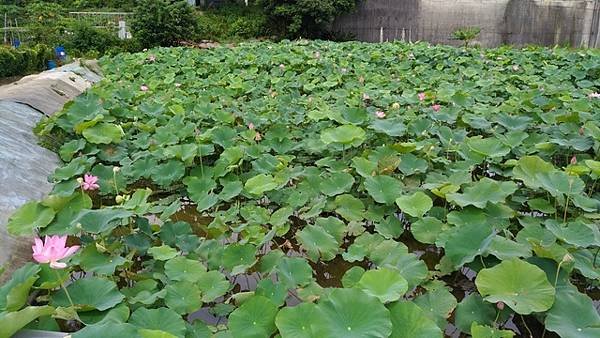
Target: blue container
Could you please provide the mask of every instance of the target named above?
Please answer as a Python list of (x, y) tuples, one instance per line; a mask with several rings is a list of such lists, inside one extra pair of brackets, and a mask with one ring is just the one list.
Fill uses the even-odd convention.
[(48, 60), (47, 65), (49, 70), (50, 69), (55, 69), (57, 66), (56, 61), (52, 60)]
[(67, 57), (67, 54), (65, 48), (62, 46), (59, 46), (55, 47), (55, 53), (56, 59), (62, 62), (66, 61)]

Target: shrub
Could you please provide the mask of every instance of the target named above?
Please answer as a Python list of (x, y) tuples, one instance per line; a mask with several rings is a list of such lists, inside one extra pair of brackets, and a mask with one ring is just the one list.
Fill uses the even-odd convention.
[(88, 23), (82, 21), (78, 21), (69, 26), (69, 33), (64, 41), (64, 45), (71, 54), (78, 55), (94, 51), (102, 55), (109, 49), (122, 45), (121, 42), (118, 38), (115, 33), (104, 29), (99, 29), (94, 27)]
[(217, 41), (226, 41), (256, 38), (267, 35), (270, 32), (266, 29), (267, 23), (267, 17), (261, 8), (254, 6), (247, 7), (245, 6), (228, 5), (222, 7), (201, 12), (197, 17), (197, 21), (198, 33), (196, 38)]
[(53, 53), (51, 48), (45, 45), (37, 45), (32, 47), (23, 47), (16, 49), (9, 47), (0, 46), (0, 77), (4, 77), (20, 75), (24, 75), (46, 69), (46, 61), (53, 58)]
[(327, 30), (327, 25), (340, 15), (346, 13), (355, 9), (358, 0), (257, 0), (257, 2), (265, 11), (269, 18), (271, 26), (281, 35), (292, 38), (295, 37), (303, 37), (316, 38), (321, 37)]
[(193, 8), (185, 1), (167, 0), (141, 0), (135, 12), (132, 22), (132, 30), (134, 37), (140, 42), (143, 47), (162, 46), (173, 46), (179, 41), (184, 40), (193, 36), (195, 32), (195, 20)]

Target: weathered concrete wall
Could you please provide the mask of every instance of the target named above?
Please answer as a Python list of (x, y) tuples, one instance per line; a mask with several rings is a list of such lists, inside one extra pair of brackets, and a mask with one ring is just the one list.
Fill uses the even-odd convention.
[(461, 43), (451, 39), (452, 32), (461, 27), (473, 26), (480, 27), (482, 30), (477, 42), (484, 46), (495, 46), (505, 44), (521, 45), (526, 44), (585, 46), (600, 47), (598, 34), (600, 11), (600, 1), (591, 0), (415, 0), (364, 0), (356, 12), (339, 18), (333, 25), (334, 30), (352, 34), (356, 39), (366, 41), (386, 41), (399, 40), (414, 41), (421, 40), (436, 43), (457, 44)]

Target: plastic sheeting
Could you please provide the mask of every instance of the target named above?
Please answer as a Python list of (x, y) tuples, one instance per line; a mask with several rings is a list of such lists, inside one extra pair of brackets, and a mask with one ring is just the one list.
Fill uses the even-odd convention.
[(7, 234), (6, 225), (11, 214), (19, 207), (28, 201), (43, 199), (53, 187), (46, 178), (53, 172), (60, 162), (55, 154), (39, 145), (37, 139), (32, 130), (44, 115), (50, 115), (62, 109), (64, 104), (80, 94), (102, 78), (96, 73), (76, 62), (53, 70), (25, 77), (14, 83), (0, 87), (0, 258), (0, 266), (5, 266), (8, 270), (0, 277), (0, 281), (7, 279), (13, 271), (31, 259), (32, 238), (17, 238)]

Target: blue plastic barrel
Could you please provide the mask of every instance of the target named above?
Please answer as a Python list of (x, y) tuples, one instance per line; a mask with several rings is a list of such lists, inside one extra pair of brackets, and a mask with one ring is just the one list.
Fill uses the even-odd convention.
[(49, 69), (53, 69), (57, 67), (56, 62), (57, 61), (52, 60), (48, 60), (47, 64), (48, 68)]

